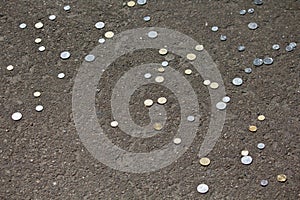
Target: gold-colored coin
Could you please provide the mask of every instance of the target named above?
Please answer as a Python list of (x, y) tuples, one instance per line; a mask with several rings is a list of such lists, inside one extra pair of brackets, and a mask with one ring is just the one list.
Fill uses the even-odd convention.
[(131, 7), (135, 6), (136, 2), (135, 4), (135, 1), (129, 1), (128, 3), (127, 1), (127, 6)]
[(162, 129), (162, 124), (160, 123), (156, 123), (153, 125), (154, 129), (158, 131)]
[(110, 31), (106, 32), (104, 36), (107, 38), (112, 38), (114, 36), (114, 32)]
[(168, 52), (168, 50), (164, 48), (163, 48), (159, 50), (159, 54), (162, 55), (166, 55)]
[(158, 71), (162, 73), (166, 70), (162, 67), (161, 67), (157, 69), (159, 70)]
[(190, 69), (186, 69), (185, 72), (186, 75), (188, 75), (192, 74), (192, 70)]
[(253, 125), (250, 125), (249, 127), (249, 131), (254, 132), (256, 132), (257, 131), (257, 127)]
[(196, 45), (195, 48), (195, 50), (200, 51), (204, 50), (204, 46), (202, 45)]
[(186, 56), (188, 60), (192, 61), (196, 59), (196, 55), (192, 53), (188, 53), (190, 54), (186, 54), (188, 55)]
[(241, 153), (242, 156), (248, 156), (249, 155), (249, 151), (247, 150), (242, 150)]
[(208, 166), (210, 163), (210, 159), (205, 157), (204, 157), (200, 159), (199, 163), (203, 166)]
[(215, 82), (213, 82), (210, 84), (210, 88), (215, 89), (217, 89), (219, 86), (219, 84)]
[(284, 174), (281, 174), (277, 175), (277, 181), (280, 182), (285, 182), (287, 180), (287, 176)]
[(162, 105), (166, 103), (167, 101), (168, 100), (164, 97), (159, 97), (161, 98), (158, 98), (157, 102)]
[(265, 120), (265, 116), (263, 115), (259, 115), (258, 118), (259, 121), (261, 121)]
[(153, 105), (153, 100), (149, 99), (147, 99), (144, 101), (144, 105), (147, 107), (149, 107)]

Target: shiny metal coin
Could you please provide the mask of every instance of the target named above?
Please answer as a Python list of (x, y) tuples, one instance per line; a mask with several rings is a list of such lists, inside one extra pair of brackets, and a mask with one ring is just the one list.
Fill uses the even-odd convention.
[(133, 1), (129, 1), (128, 3), (127, 1), (127, 6), (130, 7), (136, 6), (134, 5), (137, 4)]
[(247, 150), (242, 150), (241, 153), (242, 156), (248, 156), (249, 155), (249, 151)]
[(162, 130), (162, 128), (163, 128), (161, 123), (155, 123), (153, 126), (154, 129), (158, 131)]
[(255, 0), (253, 1), (255, 5), (262, 5), (263, 4), (263, 0)]
[(8, 65), (7, 68), (8, 71), (12, 71), (14, 68), (14, 66), (12, 65)]
[(159, 50), (159, 54), (162, 55), (166, 55), (168, 52), (168, 50), (164, 48), (163, 48)]
[(86, 56), (85, 55), (85, 59), (87, 62), (91, 62), (95, 60), (95, 56), (91, 54), (90, 54)]
[(257, 131), (257, 127), (253, 125), (250, 125), (248, 129), (250, 132), (256, 132)]
[(173, 143), (177, 145), (181, 143), (183, 141), (179, 138), (174, 138), (173, 141)]
[(19, 26), (19, 28), (24, 29), (28, 26), (24, 23), (21, 23)]
[(38, 44), (42, 42), (42, 39), (40, 38), (36, 38), (35, 41), (36, 44)]
[(203, 194), (208, 192), (209, 188), (208, 185), (204, 184), (201, 184), (197, 186), (197, 190), (198, 192)]
[(263, 143), (258, 143), (257, 148), (261, 150), (265, 148), (265, 144)]
[(289, 46), (285, 46), (287, 47), (285, 48), (287, 52), (293, 51), (294, 49), (292, 46), (288, 45)]
[(235, 86), (239, 86), (243, 84), (243, 80), (241, 78), (237, 77), (236, 79), (235, 77), (232, 81), (232, 82)]
[(55, 15), (51, 15), (47, 18), (52, 21), (56, 19), (56, 16)]
[(41, 52), (45, 51), (46, 48), (43, 46), (41, 46), (37, 49)]
[(164, 77), (160, 76), (157, 76), (155, 79), (156, 82), (158, 83), (162, 83), (164, 81)]
[(261, 66), (263, 64), (263, 60), (259, 58), (255, 58), (253, 61), (253, 65), (256, 66)]
[(195, 50), (200, 51), (204, 50), (204, 46), (202, 45), (196, 45), (195, 48)]
[(288, 177), (284, 174), (281, 174), (277, 175), (277, 181), (280, 182), (286, 182), (287, 178)]
[(41, 22), (39, 22), (35, 24), (35, 28), (40, 29), (43, 27), (43, 23)]
[(101, 29), (105, 27), (105, 23), (101, 21), (99, 23), (98, 21), (95, 25), (95, 26), (97, 29)]
[(163, 67), (159, 67), (158, 70), (158, 72), (162, 73), (165, 72), (165, 68)]
[(248, 165), (252, 163), (253, 160), (251, 156), (244, 156), (241, 158), (241, 162), (245, 165)]
[(248, 74), (252, 73), (252, 69), (250, 68), (246, 68), (245, 67), (244, 72)]
[(159, 104), (163, 105), (167, 103), (167, 99), (164, 97), (160, 97), (160, 99), (159, 97), (157, 101), (158, 103)]
[(248, 24), (248, 28), (252, 30), (254, 30), (258, 28), (258, 24), (254, 22), (252, 22)]
[(57, 77), (60, 79), (64, 78), (65, 76), (65, 74), (63, 73), (59, 73)]
[(220, 85), (216, 82), (212, 82), (210, 85), (210, 88), (215, 89), (217, 89), (219, 86)]
[(17, 121), (21, 119), (22, 118), (22, 114), (20, 112), (16, 112), (12, 114), (11, 118), (15, 121)]
[(155, 31), (152, 31), (148, 32), (148, 37), (153, 39), (157, 37), (158, 35), (159, 34)]
[(203, 83), (204, 85), (209, 86), (211, 83), (211, 81), (209, 80), (204, 80)]
[(114, 32), (110, 31), (107, 32), (103, 35), (107, 38), (111, 38), (114, 37)]
[(245, 50), (245, 46), (241, 45), (239, 46), (238, 47), (238, 51), (241, 52)]
[(259, 115), (258, 118), (259, 121), (261, 121), (265, 120), (265, 116), (263, 115)]
[(137, 0), (137, 4), (140, 5), (145, 5), (147, 2), (147, 0)]
[(147, 107), (149, 107), (153, 105), (153, 100), (149, 99), (147, 99), (144, 101), (144, 105)]
[(65, 5), (63, 9), (66, 11), (69, 11), (71, 9), (70, 5), (66, 5), (66, 7)]
[(268, 180), (261, 180), (260, 185), (264, 187), (266, 187), (268, 184)]
[(202, 166), (208, 166), (210, 163), (210, 159), (205, 157), (204, 157), (200, 159), (199, 162)]
[(144, 74), (144, 78), (149, 79), (153, 76), (149, 73), (145, 73), (147, 74)]
[(106, 40), (103, 38), (101, 38), (97, 41), (101, 44), (105, 43)]
[(36, 109), (37, 112), (40, 112), (44, 109), (42, 105), (37, 105), (35, 109)]
[(147, 22), (151, 20), (151, 17), (150, 16), (146, 16), (142, 19)]
[(191, 75), (192, 74), (192, 70), (190, 69), (186, 69), (184, 73), (187, 75)]
[(216, 26), (214, 26), (210, 29), (214, 32), (218, 31), (219, 28)]
[(41, 92), (37, 91), (33, 93), (33, 96), (36, 97), (40, 97), (41, 96)]
[(188, 116), (187, 119), (187, 121), (191, 122), (195, 121), (195, 117), (193, 116)]
[(118, 126), (118, 122), (116, 121), (112, 121), (110, 125), (112, 125), (110, 126), (114, 128)]
[(227, 105), (227, 104), (223, 102), (219, 102), (216, 104), (216, 108), (219, 110), (223, 110), (226, 109)]
[(249, 14), (253, 14), (255, 10), (253, 9), (255, 8), (249, 8), (248, 11)]
[(227, 36), (225, 35), (221, 35), (220, 38), (221, 41), (226, 41), (227, 40)]
[(298, 43), (292, 42), (288, 44), (290, 45), (289, 46), (293, 47), (291, 48), (296, 48), (297, 44)]
[(247, 11), (243, 9), (244, 10), (240, 10), (239, 13), (240, 15), (244, 15), (248, 12)]
[(222, 101), (225, 103), (229, 103), (231, 99), (229, 96), (226, 96), (222, 98)]
[(279, 50), (280, 48), (279, 44), (274, 44), (273, 46), (272, 44), (272, 49), (275, 50)]
[(273, 64), (273, 58), (269, 57), (267, 57), (263, 59), (263, 62), (265, 65), (269, 65)]
[(169, 63), (167, 61), (163, 61), (162, 64), (163, 67), (167, 67)]
[(70, 52), (66, 51), (62, 52), (61, 51), (60, 57), (63, 59), (67, 59), (71, 56)]
[(187, 54), (186, 58), (191, 61), (195, 60), (196, 59), (196, 55), (192, 53), (188, 53), (190, 54)]

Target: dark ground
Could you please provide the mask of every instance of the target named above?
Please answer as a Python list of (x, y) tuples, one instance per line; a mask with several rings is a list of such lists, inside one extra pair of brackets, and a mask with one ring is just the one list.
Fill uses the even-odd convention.
[[(290, 41), (299, 43), (300, 23), (300, 1), (265, 0), (263, 6), (255, 6), (250, 0), (236, 1), (223, 0), (217, 1), (184, 1), (180, 0), (164, 1), (149, 1), (147, 5), (130, 8), (122, 6), (122, 2), (117, 0), (93, 1), (18, 1), (0, 1), (1, 25), (0, 42), (1, 46), (0, 123), (0, 172), (1, 178), (0, 199), (246, 199), (286, 199), (295, 200), (300, 198), (299, 119), (300, 74), (299, 76), (299, 46), (292, 52), (285, 52), (285, 47)], [(116, 34), (128, 29), (155, 26), (170, 28), (181, 32), (202, 43), (218, 65), (223, 77), (227, 93), (232, 99), (227, 111), (227, 119), (221, 137), (213, 150), (208, 156), (212, 162), (210, 166), (206, 168), (199, 166), (197, 154), (209, 123), (209, 94), (199, 77), (191, 76), (191, 82), (197, 86), (202, 117), (198, 135), (190, 148), (177, 162), (157, 172), (142, 174), (133, 174), (116, 171), (107, 167), (92, 157), (80, 141), (72, 117), (72, 88), (75, 76), (85, 55), (97, 45), (99, 37), (106, 30), (113, 30)], [(162, 88), (150, 88), (142, 87), (132, 98), (131, 112), (138, 124), (147, 124), (146, 110), (137, 102), (153, 93), (150, 97), (158, 97)], [(100, 80), (107, 85), (96, 98), (100, 109), (109, 109), (109, 101), (107, 97), (117, 76), (124, 72), (117, 71), (113, 68)], [(124, 65), (124, 70), (143, 61), (163, 61), (149, 52), (147, 56), (141, 58), (142, 52), (138, 52), (119, 59), (114, 65)], [(178, 125), (179, 107), (167, 108), (169, 117), (174, 120), (174, 124), (168, 124), (165, 136), (160, 138), (160, 142), (151, 141), (147, 144), (157, 149), (170, 137), (169, 133)], [(249, 75), (243, 72), (244, 67), (251, 67), (254, 57), (267, 55), (274, 57), (274, 65), (253, 68), (253, 73)], [(242, 165), (240, 161), (240, 151), (247, 148), (255, 161), (249, 166)], [(109, 135), (115, 130), (110, 129), (111, 113), (108, 112), (98, 118)], [(110, 138), (124, 149), (129, 145), (121, 141), (125, 135), (116, 133)], [(203, 182), (211, 187), (207, 194), (199, 194), (196, 190), (197, 185)], [(42, 37), (46, 51), (42, 53), (37, 51), (38, 45), (33, 42), (36, 37)], [(232, 86), (231, 81), (237, 75), (242, 77), (245, 82), (241, 87)], [(70, 59), (63, 61), (58, 57), (62, 50), (69, 50), (72, 54)], [(11, 120), (11, 114), (20, 110), (23, 114), (22, 120), (18, 122)], [(93, 25), (100, 20), (107, 22), (105, 30), (96, 30)], [(239, 10), (255, 7), (255, 14), (238, 15)], [(288, 180), (284, 183), (277, 182), (276, 175), (282, 173), (287, 174)], [(252, 21), (257, 22), (260, 27), (253, 32), (248, 29), (247, 24)], [(250, 133), (247, 129), (249, 124), (255, 124), (259, 127), (257, 133)], [(40, 114), (33, 109), (40, 102), (46, 108)], [(44, 22), (44, 28), (40, 30), (34, 29), (34, 24), (39, 21)], [(136, 145), (130, 150), (145, 151), (148, 147)], [(259, 151), (256, 146), (260, 141), (266, 144), (265, 150)], [(260, 113), (266, 115), (266, 120), (262, 122), (255, 120)], [(32, 93), (37, 90), (42, 91), (41, 98), (33, 98)], [(261, 179), (269, 179), (268, 187), (260, 187)], [(281, 48), (278, 52), (270, 49), (274, 43), (280, 44)], [(237, 52), (237, 46), (242, 44), (246, 46), (246, 52)], [(225, 34), (229, 39), (225, 42), (219, 41), (220, 34)], [(65, 12), (62, 7), (67, 4), (71, 5), (71, 12)], [(142, 17), (149, 14), (152, 18), (150, 22), (144, 22)], [(47, 19), (50, 14), (54, 14), (58, 17), (54, 22)], [(63, 79), (57, 78), (58, 72), (65, 72), (67, 76)], [(220, 26), (216, 34), (209, 29), (214, 25)], [(170, 92), (166, 91), (171, 102), (177, 101)], [(29, 26), (23, 30), (18, 27), (23, 21)], [(6, 67), (11, 64), (16, 68), (12, 71), (7, 71)]]

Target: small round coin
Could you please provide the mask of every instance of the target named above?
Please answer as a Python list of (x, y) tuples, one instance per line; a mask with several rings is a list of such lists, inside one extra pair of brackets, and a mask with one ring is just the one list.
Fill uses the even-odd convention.
[(110, 125), (112, 126), (110, 127), (114, 127), (114, 128), (118, 126), (118, 122), (116, 121), (112, 121)]
[(215, 89), (217, 89), (219, 86), (220, 85), (216, 82), (212, 82), (210, 85), (210, 88)]
[(222, 100), (225, 104), (226, 103), (230, 102), (231, 98), (228, 96), (226, 96), (222, 98)]
[(35, 24), (35, 28), (40, 29), (43, 27), (43, 23), (41, 22), (39, 22)]
[(47, 18), (52, 21), (56, 19), (56, 16), (55, 15), (51, 15)]
[(164, 97), (160, 97), (160, 99), (159, 97), (157, 101), (159, 105), (160, 103), (162, 105), (166, 103), (167, 101), (168, 100)]
[(36, 97), (40, 97), (41, 96), (41, 92), (37, 91), (33, 93), (33, 96)]
[(168, 52), (168, 50), (164, 48), (163, 48), (159, 50), (159, 54), (162, 55), (166, 55)]
[(191, 122), (195, 121), (195, 117), (193, 116), (188, 116), (187, 119), (190, 123)]
[(257, 148), (261, 150), (265, 148), (265, 144), (263, 143), (258, 143), (257, 146)]
[(238, 86), (242, 85), (243, 84), (243, 80), (241, 78), (237, 77), (232, 80), (233, 85)]
[(14, 66), (12, 65), (8, 65), (7, 68), (8, 71), (12, 71), (14, 68)]
[(261, 121), (265, 120), (265, 116), (264, 115), (260, 115), (256, 118), (260, 121)]
[(191, 75), (192, 74), (192, 70), (190, 69), (186, 69), (184, 73), (187, 75)]
[(186, 54), (188, 55), (186, 56), (188, 60), (192, 61), (196, 59), (196, 55), (192, 53), (188, 53), (190, 54)]
[(144, 105), (147, 107), (149, 107), (153, 105), (153, 100), (149, 99), (147, 99), (144, 101)]
[(158, 35), (159, 34), (155, 31), (152, 31), (148, 32), (148, 37), (153, 39), (157, 37)]
[(41, 105), (37, 105), (35, 109), (37, 112), (41, 112), (43, 110), (43, 106)]
[(253, 65), (256, 66), (260, 66), (264, 63), (262, 59), (258, 58), (255, 58), (253, 61)]
[(199, 162), (202, 166), (208, 166), (210, 163), (210, 159), (206, 157), (204, 157), (200, 159)]
[(216, 108), (219, 110), (223, 110), (226, 109), (227, 105), (227, 104), (223, 102), (219, 102), (216, 104)]
[(60, 73), (56, 76), (60, 79), (62, 79), (66, 76), (65, 75), (64, 73)]
[(24, 23), (21, 23), (19, 26), (19, 28), (24, 29), (28, 26)]
[(247, 165), (251, 164), (253, 160), (251, 156), (243, 156), (241, 159), (242, 164)]
[(277, 181), (280, 182), (286, 182), (287, 178), (288, 177), (284, 174), (281, 174), (277, 175)]
[(91, 62), (95, 60), (95, 56), (91, 54), (90, 54), (86, 56), (85, 55), (85, 59), (87, 62)]
[(256, 132), (257, 131), (257, 127), (253, 125), (250, 125), (249, 127), (249, 131), (254, 132)]
[(63, 59), (67, 59), (71, 56), (70, 52), (66, 51), (62, 52), (61, 51), (60, 57)]
[(42, 42), (42, 39), (40, 38), (36, 38), (35, 41), (36, 44), (38, 44)]
[(22, 118), (22, 114), (20, 112), (17, 112), (13, 113), (11, 117), (14, 121), (18, 121)]
[(247, 150), (242, 150), (241, 153), (242, 156), (248, 156), (249, 155), (249, 151)]
[(199, 51), (203, 51), (204, 50), (204, 46), (202, 45), (196, 45), (195, 48), (195, 50)]
[(201, 184), (197, 186), (197, 190), (198, 192), (203, 194), (208, 192), (209, 188), (208, 185), (204, 184)]
[(209, 86), (211, 83), (211, 81), (209, 80), (204, 80), (203, 83), (204, 85)]
[(97, 29), (101, 29), (105, 27), (105, 23), (101, 21), (100, 21), (96, 23), (95, 26)]
[(182, 140), (179, 138), (174, 138), (173, 141), (173, 143), (177, 145), (181, 143)]
[(149, 79), (152, 77), (151, 73), (146, 73), (145, 75), (144, 73), (144, 78)]
[(160, 67), (156, 70), (159, 70), (157, 71), (161, 73), (165, 72), (165, 68), (161, 67)]
[(158, 76), (155, 78), (155, 82), (160, 83), (164, 82), (164, 77), (162, 76)]
[(41, 52), (45, 51), (46, 48), (43, 46), (41, 46), (37, 49)]
[(264, 187), (266, 187), (268, 184), (268, 180), (261, 180), (260, 185)]
[(107, 32), (103, 35), (107, 38), (111, 38), (114, 37), (114, 32), (110, 31)]
[(154, 123), (154, 125), (153, 126), (155, 130), (159, 131), (163, 128), (161, 123)]
[(130, 7), (136, 6), (134, 5), (136, 4), (135, 1), (129, 1), (128, 3), (127, 1), (127, 6)]
[(245, 67), (244, 72), (248, 74), (252, 73), (252, 69), (250, 68), (246, 68)]
[(214, 32), (218, 31), (219, 28), (216, 26), (214, 26), (210, 29)]
[(250, 30), (254, 30), (258, 28), (258, 24), (254, 22), (250, 22), (248, 25), (248, 27)]

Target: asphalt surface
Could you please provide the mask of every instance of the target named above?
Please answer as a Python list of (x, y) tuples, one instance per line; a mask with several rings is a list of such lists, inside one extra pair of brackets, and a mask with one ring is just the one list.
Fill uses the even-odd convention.
[[(257, 6), (251, 1), (234, 1), (222, 0), (208, 1), (194, 0), (150, 1), (144, 6), (127, 7), (119, 0), (87, 1), (2, 1), (0, 3), (1, 82), (0, 87), (0, 199), (246, 199), (282, 199), (295, 200), (300, 198), (300, 169), (299, 148), (300, 108), (299, 103), (300, 85), (299, 46), (289, 53), (284, 48), (291, 42), (299, 43), (300, 27), (300, 2), (293, 0), (281, 1), (277, 0), (271, 1), (265, 0), (263, 5)], [(112, 30), (116, 34), (131, 29), (151, 26), (172, 29), (185, 34), (202, 44), (213, 59), (222, 75), (227, 95), (231, 97), (231, 101), (228, 105), (226, 121), (222, 133), (213, 150), (208, 155), (212, 163), (207, 167), (200, 166), (197, 154), (208, 130), (211, 103), (207, 87), (202, 84), (203, 80), (196, 72), (187, 78), (197, 94), (201, 117), (197, 135), (192, 144), (180, 158), (170, 165), (157, 171), (139, 174), (114, 170), (95, 159), (80, 140), (72, 114), (72, 93), (75, 77), (86, 55), (99, 44), (98, 40), (107, 31)], [(110, 123), (113, 119), (110, 106), (110, 97), (116, 81), (129, 69), (143, 63), (153, 62), (161, 63), (165, 58), (156, 54), (158, 50), (146, 49), (124, 55), (114, 62), (101, 78), (96, 97), (96, 109), (99, 122), (105, 133), (115, 145), (132, 152), (147, 152), (158, 149), (171, 140), (180, 123), (180, 107), (173, 93), (167, 88), (150, 85), (141, 87), (132, 95), (129, 108), (133, 120), (142, 127), (150, 123), (148, 109), (143, 106), (144, 99), (151, 98), (156, 99), (162, 95), (169, 98), (165, 108), (169, 119), (161, 134), (149, 139), (133, 139), (121, 130), (110, 127)], [(269, 56), (274, 59), (274, 64), (255, 67), (251, 64), (254, 58)], [(177, 56), (169, 65), (184, 75), (184, 69), (191, 67)], [(244, 149), (248, 149), (253, 159), (252, 165), (242, 165), (240, 152)], [(205, 194), (198, 193), (196, 189), (201, 182), (209, 185), (209, 191)], [(242, 86), (234, 86), (231, 82), (237, 75), (245, 80)], [(10, 116), (19, 110), (24, 116), (20, 121), (13, 121)], [(71, 57), (65, 61), (58, 56), (65, 50), (71, 51)], [(254, 14), (239, 15), (240, 9), (255, 8)], [(98, 21), (106, 22), (104, 30), (97, 30), (93, 25)], [(276, 180), (277, 174), (286, 174), (287, 182), (281, 183)], [(247, 26), (249, 22), (256, 22), (260, 27), (255, 30), (249, 30)], [(256, 125), (259, 129), (254, 134), (248, 131), (248, 125)], [(266, 144), (265, 149), (259, 150), (256, 146), (260, 141)], [(261, 179), (266, 179), (270, 182), (265, 188), (260, 185)], [(41, 29), (34, 28), (34, 24), (40, 21), (45, 26)], [(256, 120), (259, 113), (267, 117), (263, 122)], [(43, 94), (38, 99), (33, 96), (33, 91), (39, 91)], [(36, 112), (35, 108), (39, 104), (44, 106), (43, 112)], [(66, 73), (65, 79), (58, 79), (56, 75), (61, 72)], [(236, 49), (240, 45), (244, 45), (247, 49), (241, 53)], [(58, 17), (53, 22), (48, 19), (49, 14), (54, 14)], [(244, 72), (245, 67), (251, 67), (253, 71), (250, 75)], [(71, 5), (71, 10), (67, 12), (63, 10), (63, 5)], [(272, 44), (279, 44), (281, 48), (277, 51), (272, 49)], [(37, 50), (42, 44), (47, 48), (43, 53)], [(220, 41), (220, 34), (227, 35), (227, 41)], [(147, 23), (142, 19), (148, 14), (152, 19)], [(219, 26), (218, 32), (211, 32), (211, 26)], [(33, 41), (38, 37), (43, 38), (40, 45)], [(27, 24), (26, 30), (18, 27), (22, 22)], [(9, 65), (15, 66), (11, 72), (5, 68)]]

